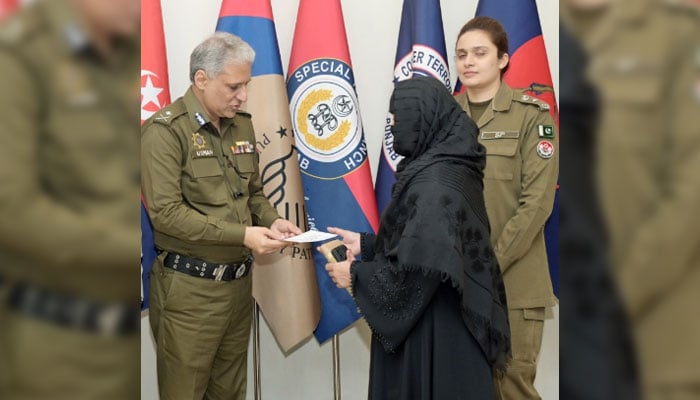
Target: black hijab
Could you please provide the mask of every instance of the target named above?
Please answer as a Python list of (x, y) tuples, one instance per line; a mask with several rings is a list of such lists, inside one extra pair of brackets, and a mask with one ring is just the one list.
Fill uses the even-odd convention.
[(398, 165), (396, 182), (392, 190), (392, 198), (383, 215), (375, 244), (375, 260), (387, 263), (396, 271), (419, 271), (428, 277), (436, 277), (451, 284), (460, 294), (462, 315), (466, 326), (479, 343), (490, 363), (497, 368), (503, 369), (510, 353), (510, 335), (504, 286), (499, 266), (491, 245), (490, 230), (483, 197), (483, 169), (485, 165), (485, 149), (478, 142), (478, 128), (461, 108), (447, 88), (434, 78), (418, 77), (397, 83), (390, 101), (390, 111), (394, 116), (394, 149), (405, 157)]
[(400, 191), (407, 180), (432, 162), (441, 161), (448, 161), (464, 165), (469, 171), (480, 179), (483, 177), (483, 169), (485, 165), (485, 149), (477, 141), (478, 129), (474, 123), (461, 108), (443, 84), (434, 78), (426, 77), (417, 77), (397, 83), (391, 97), (389, 110), (394, 116), (394, 125), (391, 130), (394, 137), (394, 150), (405, 158), (397, 166), (397, 182), (392, 192)]

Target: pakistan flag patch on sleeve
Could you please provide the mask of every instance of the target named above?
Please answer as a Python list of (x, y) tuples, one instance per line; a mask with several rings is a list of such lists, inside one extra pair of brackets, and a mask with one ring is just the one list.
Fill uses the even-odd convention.
[(539, 125), (538, 128), (539, 137), (542, 138), (554, 138), (554, 130), (553, 126), (549, 125)]

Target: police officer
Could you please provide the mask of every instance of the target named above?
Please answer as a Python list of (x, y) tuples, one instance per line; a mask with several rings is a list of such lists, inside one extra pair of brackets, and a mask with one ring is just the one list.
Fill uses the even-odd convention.
[(456, 63), (460, 80), (467, 90), (456, 98), (480, 128), (479, 141), (486, 147), (487, 159), (484, 175), (484, 192), (487, 212), (491, 226), (494, 249), (503, 274), (508, 304), (513, 358), (504, 376), (495, 378), (496, 399), (540, 399), (534, 383), (545, 318), (551, 316), (551, 308), (555, 303), (548, 267), (543, 227), (552, 209), (558, 171), (558, 138), (547, 104), (510, 87), (501, 80), (509, 61), (507, 35), (499, 22), (489, 17), (476, 17), (465, 24), (459, 33), (456, 46)]
[(159, 391), (162, 399), (244, 399), (246, 390), (246, 361), (252, 312), (251, 279), (252, 253), (270, 253), (285, 246), (284, 238), (301, 232), (294, 224), (280, 217), (264, 195), (258, 168), (258, 157), (250, 115), (240, 110), (247, 97), (247, 85), (251, 79), (251, 68), (255, 55), (253, 49), (237, 36), (220, 32), (204, 40), (191, 54), (190, 65), (191, 85), (185, 95), (153, 115), (142, 127), (142, 188), (154, 229), (154, 241), (161, 253), (155, 262), (151, 275), (150, 296), (150, 322), (156, 344)]
[(2, 331), (0, 369), (5, 386), (0, 399), (136, 399), (139, 392), (138, 280), (139, 213), (135, 208), (139, 187), (138, 132), (135, 123), (139, 116), (135, 105), (139, 98), (139, 27), (140, 5), (139, 0), (54, 0), (33, 2), (4, 21), (0, 31), (0, 183), (0, 278), (4, 283)]
[(584, 46), (590, 59), (587, 73), (601, 97), (601, 119), (596, 133), (597, 183), (611, 247), (611, 265), (629, 315), (636, 346), (645, 399), (683, 399), (700, 398), (700, 346), (696, 343), (700, 332), (700, 321), (697, 317), (700, 297), (700, 227), (697, 208), (700, 192), (697, 172), (700, 167), (700, 14), (697, 3), (690, 0), (571, 0), (561, 3), (562, 19)]

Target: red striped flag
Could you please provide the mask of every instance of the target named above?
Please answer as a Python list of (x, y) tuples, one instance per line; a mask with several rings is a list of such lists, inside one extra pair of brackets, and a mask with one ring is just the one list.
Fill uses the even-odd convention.
[(161, 108), (170, 103), (170, 95), (166, 51), (160, 0), (142, 0), (141, 7), (141, 123)]
[(19, 0), (0, 0), (0, 21), (11, 14), (18, 8), (19, 4)]
[[(379, 220), (358, 104), (340, 0), (300, 0), (288, 72), (287, 85), (295, 137), (300, 156), (299, 162), (309, 218), (309, 226), (324, 232), (329, 225), (361, 232), (376, 232)], [(314, 257), (323, 312), (314, 336), (322, 343), (351, 324), (360, 317), (352, 297), (343, 289), (337, 288), (324, 269), (326, 262), (324, 256), (314, 250)]]
[[(170, 98), (166, 52), (162, 16), (160, 0), (142, 0), (141, 7), (141, 124), (161, 108), (170, 103)], [(142, 232), (141, 245), (142, 308), (143, 309), (148, 307), (149, 274), (156, 257), (152, 226), (142, 196), (141, 207), (141, 228)]]

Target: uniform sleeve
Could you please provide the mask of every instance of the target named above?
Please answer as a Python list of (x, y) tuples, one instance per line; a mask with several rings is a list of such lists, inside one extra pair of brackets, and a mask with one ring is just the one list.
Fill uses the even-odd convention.
[(256, 166), (255, 171), (251, 177), (249, 185), (249, 189), (250, 197), (248, 201), (248, 205), (254, 220), (254, 225), (269, 227), (276, 219), (281, 218), (264, 193), (259, 170), (259, 155), (256, 153)]
[(665, 128), (669, 130), (669, 152), (664, 195), (635, 232), (628, 249), (622, 258), (623, 262), (619, 267), (619, 285), (629, 311), (633, 317), (638, 317), (656, 300), (672, 291), (674, 286), (681, 282), (698, 268), (698, 250), (700, 246), (700, 223), (696, 209), (700, 203), (700, 186), (697, 175), (700, 170), (700, 93), (700, 30), (695, 17), (695, 24), (689, 40), (679, 40), (678, 61), (669, 63), (678, 66), (677, 70), (669, 74), (670, 95), (659, 102), (668, 108)]
[[(519, 205), (513, 217), (508, 220), (496, 242), (494, 248), (503, 273), (517, 260), (524, 256), (530, 248), (535, 238), (543, 228), (546, 221), (552, 210), (558, 174), (558, 135), (554, 122), (548, 112), (538, 111), (536, 117), (530, 118), (526, 125), (526, 133), (520, 150), (522, 161), (521, 192), (518, 201)], [(544, 158), (538, 154), (538, 146), (541, 141), (547, 141), (552, 144), (554, 153), (551, 158)], [(553, 139), (539, 138), (539, 125), (547, 125), (553, 127), (555, 131)]]
[[(77, 266), (85, 266), (105, 268), (134, 268), (140, 235), (138, 224), (131, 226), (117, 218), (68, 207), (60, 200), (62, 187), (53, 188), (50, 192), (42, 183), (39, 147), (46, 144), (41, 141), (42, 120), (44, 116), (40, 114), (40, 102), (35, 79), (13, 55), (4, 50), (0, 50), (0, 135), (2, 142), (0, 149), (0, 241), (1, 247), (25, 258), (47, 263), (57, 268), (73, 268)], [(138, 199), (134, 198), (134, 205), (138, 208)], [(104, 201), (96, 198), (95, 202)]]
[(155, 230), (187, 242), (201, 244), (213, 244), (242, 246), (245, 234), (245, 226), (218, 218), (202, 214), (187, 205), (183, 198), (180, 181), (182, 172), (182, 149), (178, 139), (168, 126), (155, 123), (147, 126), (142, 134), (141, 147), (141, 159), (142, 191), (147, 204), (150, 218)]

